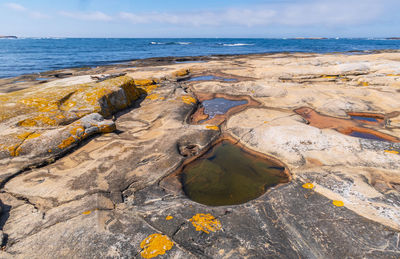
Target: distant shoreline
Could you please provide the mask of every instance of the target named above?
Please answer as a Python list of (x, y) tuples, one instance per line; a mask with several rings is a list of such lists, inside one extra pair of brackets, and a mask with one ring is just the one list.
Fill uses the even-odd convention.
[(0, 36), (0, 39), (18, 39), (18, 37), (16, 36)]

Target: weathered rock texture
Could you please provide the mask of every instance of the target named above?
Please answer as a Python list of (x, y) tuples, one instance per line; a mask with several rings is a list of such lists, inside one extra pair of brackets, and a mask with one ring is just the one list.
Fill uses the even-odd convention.
[[(278, 54), (203, 58), (207, 63), (172, 64), (168, 59), (153, 59), (85, 70), (73, 69), (46, 73), (54, 78), (41, 84), (28, 82), (13, 84), (11, 79), (0, 80), (0, 152), (1, 209), (0, 239), (3, 247), (1, 258), (148, 258), (154, 255), (165, 258), (398, 258), (400, 254), (400, 145), (400, 53), (378, 53), (365, 55)], [(273, 188), (259, 198), (242, 205), (210, 207), (190, 201), (168, 177), (188, 159), (207, 149), (222, 134), (228, 134), (250, 149), (271, 156), (285, 164), (294, 179), (290, 183)], [(190, 121), (199, 104), (197, 95), (247, 97), (254, 105), (234, 110), (216, 120), (197, 124)], [(351, 137), (345, 127), (366, 129), (392, 141), (381, 141)], [(184, 81), (191, 76), (210, 75), (233, 78), (238, 81)], [(377, 123), (351, 121), (351, 113), (379, 114)], [(99, 82), (94, 79), (117, 73), (127, 74)]]

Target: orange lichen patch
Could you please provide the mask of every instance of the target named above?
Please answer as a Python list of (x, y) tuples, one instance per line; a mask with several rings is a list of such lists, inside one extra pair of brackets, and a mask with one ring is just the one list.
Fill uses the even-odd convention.
[(20, 155), (21, 149), (19, 144), (17, 144), (12, 146), (11, 146), (7, 148), (10, 154), (10, 156), (15, 157)]
[(32, 134), (32, 132), (25, 132), (21, 134), (16, 137), (22, 140), (25, 140), (28, 136)]
[(26, 105), (38, 109), (38, 111), (43, 112), (56, 111), (58, 108), (57, 101), (51, 100), (50, 97), (44, 98), (36, 97), (27, 97), (29, 98), (22, 99), (18, 102)]
[(31, 118), (29, 118), (19, 122), (18, 125), (24, 127), (33, 127), (41, 125), (52, 126), (56, 126), (58, 125), (57, 120), (53, 119), (53, 118), (46, 114), (39, 114), (38, 116)]
[(140, 255), (144, 258), (151, 258), (156, 257), (159, 255), (163, 255), (167, 252), (165, 251), (171, 250), (174, 244), (167, 236), (159, 234), (153, 234), (149, 236), (146, 239), (141, 242), (140, 246), (143, 250)]
[(400, 152), (395, 150), (385, 150), (386, 153), (393, 154), (400, 154)]
[(362, 86), (366, 86), (364, 87), (369, 86), (369, 82), (360, 82), (359, 85)]
[(166, 217), (167, 222), (168, 221), (173, 219), (173, 217), (169, 215), (169, 216)]
[(37, 122), (35, 120), (31, 119), (28, 119), (18, 122), (18, 125), (24, 127), (33, 127), (37, 125)]
[(311, 183), (306, 183), (302, 185), (303, 188), (308, 189), (313, 189), (314, 187), (315, 186)]
[(157, 80), (147, 79), (135, 79), (134, 82), (135, 85), (138, 86), (145, 86), (157, 84), (158, 82)]
[(195, 104), (197, 102), (196, 99), (190, 96), (182, 96), (182, 101), (187, 104)]
[(344, 202), (343, 201), (335, 200), (331, 202), (333, 203), (332, 204), (338, 207), (340, 207), (344, 206)]
[(152, 95), (148, 95), (146, 98), (146, 99), (155, 100), (156, 100), (160, 98), (158, 94), (150, 94)]
[(92, 213), (92, 211), (90, 210), (86, 211), (85, 211), (81, 214), (85, 215), (88, 215)]
[(270, 122), (269, 121), (265, 121), (262, 123), (266, 124)]
[(98, 210), (98, 208), (93, 209), (95, 210), (88, 210), (81, 213), (84, 215), (88, 215), (92, 213), (93, 212)]
[(101, 133), (110, 133), (115, 131), (116, 129), (116, 125), (114, 124), (110, 124), (112, 125), (103, 125), (99, 126), (99, 129)]
[(135, 79), (134, 81), (134, 85), (138, 88), (143, 90), (148, 94), (149, 94), (154, 90), (159, 87), (158, 82), (158, 80), (146, 79)]
[(217, 126), (206, 126), (206, 128), (211, 130), (218, 131), (219, 131), (219, 127)]
[(84, 127), (80, 126), (79, 126), (72, 128), (70, 131), (71, 134), (77, 136), (79, 136), (83, 134), (85, 130)]
[(387, 74), (386, 76), (396, 77), (400, 77), (400, 74)]
[(210, 214), (196, 214), (196, 215), (192, 217), (189, 221), (191, 221), (193, 226), (196, 228), (196, 231), (202, 231), (208, 234), (211, 232), (215, 232), (221, 229), (222, 227), (220, 221)]
[(324, 75), (322, 76), (321, 77), (321, 78), (328, 79), (335, 79), (338, 77), (335, 75)]
[[(43, 86), (26, 89), (5, 94), (2, 99), (6, 100), (7, 106), (0, 105), (0, 120), (4, 120), (22, 115), (27, 115), (27, 117), (22, 119), (19, 123), (20, 126), (28, 127), (43, 126), (56, 126), (72, 120), (77, 120), (86, 115), (92, 113), (97, 112), (104, 116), (109, 116), (118, 111), (127, 107), (143, 93), (143, 90), (137, 88), (132, 78), (125, 76), (109, 79), (101, 82), (73, 85), (56, 86), (50, 87)], [(64, 114), (67, 112), (73, 112), (73, 116)], [(155, 86), (149, 86), (151, 91)], [(151, 80), (152, 84), (156, 81)]]
[(76, 142), (78, 140), (76, 139), (72, 136), (68, 137), (67, 139), (63, 140), (61, 144), (57, 146), (61, 149), (64, 149), (70, 146)]
[(182, 69), (180, 70), (179, 70), (173, 73), (173, 76), (177, 77), (181, 77), (189, 75), (190, 71), (189, 69)]
[(41, 134), (37, 133), (33, 133), (31, 134), (25, 138), (27, 140), (37, 138), (41, 136)]
[(140, 86), (137, 87), (143, 90), (147, 93), (149, 94), (150, 93), (155, 90), (155, 89), (159, 87), (159, 85), (155, 84), (152, 85)]

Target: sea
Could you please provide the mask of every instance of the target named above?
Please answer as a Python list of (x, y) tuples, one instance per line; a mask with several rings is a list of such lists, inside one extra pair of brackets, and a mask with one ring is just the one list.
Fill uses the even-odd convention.
[(121, 63), (133, 60), (157, 57), (205, 56), (212, 55), (266, 53), (287, 52), (312, 52), (317, 53), (346, 52), (350, 55), (362, 54), (368, 51), (387, 49), (400, 49), (400, 40), (356, 38), (308, 39), (234, 39), (212, 38), (207, 39), (181, 38), (150, 39), (118, 38), (21, 38), (17, 39), (0, 39), (0, 78), (4, 78), (66, 68), (85, 67), (95, 67), (100, 65)]

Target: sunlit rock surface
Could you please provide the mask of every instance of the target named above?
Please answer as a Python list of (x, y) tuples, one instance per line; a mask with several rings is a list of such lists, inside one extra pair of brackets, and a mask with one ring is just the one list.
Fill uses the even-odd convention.
[[(329, 54), (279, 54), (217, 57), (202, 57), (203, 63), (175, 63), (173, 59), (151, 59), (84, 70), (74, 69), (46, 72), (47, 81), (28, 80), (16, 84), (17, 79), (0, 79), (0, 154), (1, 208), (0, 238), (2, 245), (1, 258), (154, 258), (338, 258), (399, 258), (400, 251), (400, 52), (362, 55)], [(222, 135), (228, 135), (250, 150), (264, 154), (284, 164), (290, 172), (292, 181), (273, 187), (260, 197), (240, 205), (214, 207), (198, 204), (184, 195), (179, 178), (179, 167), (202, 154)], [(193, 123), (191, 118), (207, 95), (222, 97), (244, 96), (254, 104), (228, 112), (217, 120)], [(386, 137), (384, 141), (350, 137), (349, 129), (363, 129)], [(351, 113), (378, 114), (378, 123), (351, 119)], [(195, 81), (189, 79), (206, 75), (211, 80)]]

